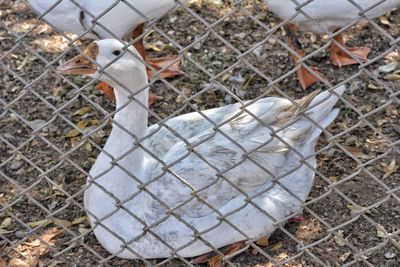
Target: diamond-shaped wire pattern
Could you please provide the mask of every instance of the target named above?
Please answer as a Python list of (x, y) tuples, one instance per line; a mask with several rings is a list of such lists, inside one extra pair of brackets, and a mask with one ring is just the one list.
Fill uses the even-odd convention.
[[(0, 130), (0, 266), (196, 266), (195, 256), (211, 251), (220, 256), (222, 264), (229, 266), (398, 266), (400, 262), (400, 64), (400, 9), (394, 9), (400, 2), (392, 0), (341, 0), (336, 3), (359, 14), (331, 30), (317, 14), (329, 13), (330, 1), (313, 10), (322, 0), (286, 1), (279, 12), (274, 7), (279, 1), (222, 0), (152, 1), (145, 2), (122, 0), (104, 1), (105, 7), (95, 1), (69, 0), (2, 0), (0, 4)], [(180, 55), (172, 64), (179, 62), (184, 74), (171, 78), (161, 76), (170, 66), (159, 69), (140, 59), (155, 75), (149, 79), (149, 89), (164, 99), (149, 108), (140, 101), (148, 85), (133, 93), (120, 83), (129, 95), (129, 101), (117, 107), (94, 87), (98, 81), (81, 76), (62, 75), (56, 71), (58, 65), (77, 54), (83, 54), (91, 39), (114, 38), (131, 46), (143, 38), (148, 56)], [(308, 122), (310, 129), (322, 128), (307, 111), (314, 106), (303, 110), (299, 99), (314, 92), (332, 90), (346, 84), (347, 90), (335, 106), (341, 110), (333, 123), (324, 130), (313, 153), (305, 154), (284, 136), (301, 121)], [(272, 96), (286, 98), (300, 119), (289, 118), (275, 125), (275, 120), (289, 109), (281, 108), (274, 118), (266, 118), (253, 107), (263, 98)], [(129, 131), (130, 122), (118, 120), (132, 103), (144, 110), (153, 126), (141, 137)], [(252, 147), (231, 131), (243, 120), (250, 120), (265, 131), (267, 137)], [(302, 197), (284, 179), (295, 175), (300, 168), (304, 174), (316, 172), (309, 197)], [(247, 178), (258, 172), (272, 181), (251, 190), (236, 180), (235, 171), (246, 165)], [(274, 146), (285, 151), (287, 168), (276, 169), (259, 159), (259, 151), (277, 151)], [(339, 67), (331, 65), (329, 51), (333, 44), (353, 57), (358, 64)], [(159, 166), (146, 181), (133, 167), (138, 153)], [(112, 128), (128, 140), (122, 152), (115, 153), (105, 145)], [(217, 240), (229, 235), (233, 241), (244, 241), (239, 250), (226, 256)], [(348, 44), (372, 48), (367, 60), (360, 59), (338, 38), (343, 35), (349, 37)], [(272, 194), (291, 203), (268, 210), (263, 208), (260, 196)], [(295, 74), (302, 69), (317, 77), (320, 81), (303, 90)], [(174, 127), (173, 117), (195, 111), (192, 128)], [(111, 172), (115, 177), (114, 183), (123, 183), (136, 190), (119, 194), (103, 180)], [(200, 165), (214, 178), (191, 185), (185, 175), (195, 176)], [(222, 194), (240, 196), (241, 202), (226, 209), (217, 201)], [(104, 200), (89, 208), (84, 194), (95, 187)], [(206, 109), (222, 107), (234, 103), (239, 107), (238, 112), (224, 115)], [(256, 227), (258, 222), (270, 224), (263, 235), (252, 236), (249, 227)], [(94, 173), (92, 167), (100, 154), (110, 163)], [(236, 152), (228, 164), (219, 159), (232, 152), (219, 143), (225, 143)], [(180, 163), (188, 160), (194, 162), (191, 172), (183, 174)], [(131, 33), (139, 23), (146, 23), (144, 32), (133, 38)], [(314, 33), (302, 27), (291, 27), (304, 18)], [(101, 73), (118, 84), (104, 65), (98, 67)], [(134, 21), (126, 29), (118, 25), (126, 20)], [(239, 131), (251, 131), (256, 126), (246, 125)], [(388, 3), (392, 3), (388, 10), (375, 12)], [(294, 11), (289, 16), (278, 18), (286, 10)], [(155, 149), (156, 142), (165, 143), (165, 148)], [(189, 233), (183, 240), (178, 241), (180, 232)], [(204, 128), (196, 128), (196, 121), (203, 121)], [(181, 198), (177, 202), (168, 198), (172, 194)], [(181, 143), (181, 149), (174, 151), (174, 143)], [(166, 188), (161, 194), (157, 189), (160, 184)], [(163, 156), (175, 152), (173, 159)], [(297, 177), (301, 188), (303, 177)], [(58, 11), (64, 15), (53, 18)], [(216, 156), (208, 152), (212, 148)]]

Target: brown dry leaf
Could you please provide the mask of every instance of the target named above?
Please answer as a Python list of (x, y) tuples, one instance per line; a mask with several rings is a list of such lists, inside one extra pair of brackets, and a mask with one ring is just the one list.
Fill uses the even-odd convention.
[(345, 146), (346, 149), (353, 155), (360, 159), (363, 159), (368, 160), (373, 158), (373, 156), (369, 155), (367, 155), (362, 152), (357, 148), (352, 146)]
[(9, 263), (8, 266), (11, 267), (33, 267), (29, 265), (29, 264), (22, 260), (17, 258), (13, 258)]
[(279, 242), (272, 244), (271, 248), (269, 248), (273, 251), (275, 251), (280, 249), (284, 246), (283, 245), (282, 241), (279, 241)]
[(269, 241), (267, 237), (265, 236), (263, 237), (262, 237), (256, 241), (256, 244), (263, 247), (267, 247), (269, 245)]
[(66, 228), (68, 228), (72, 226), (72, 222), (66, 220), (60, 219), (54, 219), (53, 222), (55, 225), (62, 226)]
[(87, 107), (83, 107), (75, 112), (73, 115), (78, 116), (82, 116), (90, 112), (93, 109), (89, 106), (85, 106)]
[(0, 267), (7, 267), (7, 264), (5, 260), (1, 258), (0, 259)]
[(392, 159), (392, 160), (389, 165), (386, 165), (385, 163), (384, 170), (384, 174), (382, 179), (386, 179), (387, 178), (397, 171), (398, 167), (397, 165), (396, 167), (396, 163), (395, 159)]
[(221, 257), (218, 255), (219, 256), (215, 256), (208, 261), (208, 263), (209, 267), (224, 267), (224, 265)]
[(63, 232), (63, 229), (59, 229), (55, 227), (54, 227), (47, 230), (41, 235), (41, 239), (46, 242), (51, 243), (50, 241), (55, 237), (59, 235)]

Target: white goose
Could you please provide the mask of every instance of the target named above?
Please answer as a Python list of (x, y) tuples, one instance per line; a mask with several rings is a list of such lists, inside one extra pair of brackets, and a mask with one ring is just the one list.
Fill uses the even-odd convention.
[[(114, 0), (104, 0), (100, 1), (92, 0), (74, 0), (77, 4), (70, 0), (28, 0), (33, 9), (43, 16), (43, 19), (61, 31), (82, 35), (82, 38), (94, 39), (117, 38), (121, 39), (132, 31), (134, 39), (140, 36), (143, 32), (143, 24), (149, 20), (153, 20), (161, 17), (167, 13), (175, 7), (180, 5), (174, 0), (150, 0), (140, 1), (136, 0), (122, 1), (118, 3)], [(149, 59), (146, 56), (142, 38), (134, 45), (141, 55), (154, 69), (159, 70), (166, 67), (165, 71), (158, 74), (165, 78), (172, 77), (181, 74), (179, 66), (178, 56), (171, 56)], [(114, 100), (114, 95), (111, 88), (103, 83), (96, 87), (105, 93), (110, 99)], [(154, 101), (158, 98), (154, 96), (148, 101)], [(151, 70), (148, 74), (152, 75)], [(180, 1), (185, 2), (186, 0)]]
[[(400, 0), (360, 0), (354, 1), (359, 7), (355, 6), (349, 0), (337, 0), (333, 1), (319, 0), (314, 0), (308, 3), (309, 0), (296, 0), (301, 8), (297, 11), (297, 6), (294, 0), (265, 0), (270, 10), (283, 20), (290, 20), (289, 23), (296, 25), (304, 30), (322, 34), (328, 31), (332, 32), (349, 25), (361, 19), (361, 12), (359, 8), (366, 11), (363, 15), (369, 19), (373, 19), (382, 15), (394, 8), (400, 5)], [(367, 47), (346, 47), (342, 34), (337, 34), (334, 38), (338, 43), (346, 48), (346, 50), (352, 52), (351, 56), (346, 53), (333, 42), (330, 48), (331, 52), (331, 60), (334, 65), (339, 67), (353, 64), (357, 64), (361, 61), (365, 61), (371, 49)], [(302, 87), (306, 88), (319, 80), (303, 68), (299, 68), (297, 74)], [(303, 56), (304, 52), (297, 48), (298, 55)], [(355, 61), (354, 57), (359, 59)], [(303, 11), (307, 16), (303, 15)], [(290, 40), (294, 44), (294, 40)], [(299, 60), (295, 57), (295, 61)]]
[[(217, 248), (250, 238), (269, 236), (277, 227), (273, 220), (283, 222), (289, 217), (301, 212), (303, 203), (311, 190), (315, 173), (312, 168), (316, 168), (315, 146), (322, 129), (328, 126), (338, 115), (339, 109), (333, 109), (340, 95), (346, 90), (344, 86), (337, 87), (332, 95), (329, 91), (304, 97), (295, 104), (286, 99), (274, 97), (260, 99), (244, 108), (239, 103), (204, 111), (204, 113), (213, 123), (205, 119), (198, 113), (191, 113), (169, 119), (166, 124), (147, 127), (148, 115), (146, 107), (148, 91), (145, 66), (131, 54), (139, 54), (133, 47), (127, 49), (118, 40), (109, 39), (92, 42), (84, 53), (59, 66), (58, 71), (64, 74), (84, 74), (107, 82), (115, 87), (117, 111), (114, 118), (116, 122), (106, 143), (91, 170), (84, 196), (84, 205), (87, 210), (98, 241), (110, 252), (122, 258), (163, 258), (171, 256), (171, 248), (177, 249), (180, 256), (193, 257), (213, 250), (195, 236), (193, 229), (197, 230), (202, 239)], [(102, 67), (116, 61), (104, 69), (114, 80), (101, 73), (86, 57), (90, 57)], [(236, 231), (227, 223), (218, 219), (220, 215), (226, 215), (226, 219), (242, 232)], [(173, 129), (189, 142), (193, 148), (172, 133), (169, 129)], [(167, 164), (166, 169), (148, 153), (153, 154)], [(304, 117), (303, 113), (317, 123), (319, 128)], [(148, 137), (136, 147), (137, 138)], [(212, 123), (221, 124), (216, 132)], [(308, 158), (302, 164), (300, 154)], [(279, 177), (279, 183), (275, 183), (272, 176)], [(162, 205), (152, 197), (157, 198), (168, 206)], [(284, 187), (291, 191), (296, 197), (286, 191)], [(225, 135), (230, 137), (236, 144), (227, 139)], [(271, 130), (277, 131), (275, 136), (271, 134)], [(298, 154), (287, 147), (292, 146)], [(168, 246), (157, 239), (165, 240)], [(244, 154), (242, 148), (249, 152)]]

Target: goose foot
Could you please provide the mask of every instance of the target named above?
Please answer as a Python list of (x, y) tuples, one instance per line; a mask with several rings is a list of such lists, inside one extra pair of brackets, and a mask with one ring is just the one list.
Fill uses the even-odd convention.
[[(332, 64), (338, 67), (340, 67), (348, 65), (359, 64), (359, 61), (364, 62), (368, 60), (367, 57), (368, 55), (371, 51), (371, 49), (367, 47), (349, 47), (345, 46), (345, 42), (342, 34), (337, 35), (333, 38), (340, 44), (345, 47), (348, 52), (351, 52), (352, 57), (345, 51), (343, 50), (334, 43), (332, 43), (330, 47)], [(357, 60), (353, 58), (357, 58), (359, 60)]]
[(303, 216), (301, 215), (294, 217), (289, 219), (288, 222), (289, 223), (296, 223), (303, 222), (305, 220)]
[[(162, 78), (169, 78), (177, 76), (178, 76), (184, 73), (179, 68), (180, 61), (179, 60), (179, 56), (175, 55), (177, 56), (170, 56), (155, 58), (145, 60), (157, 71), (165, 67), (166, 67), (162, 72), (158, 74), (156, 78), (158, 77), (158, 75)], [(155, 77), (153, 71), (149, 69), (147, 69), (147, 74), (148, 72), (149, 79)]]
[[(196, 264), (207, 263), (209, 267), (223, 267), (223, 258), (215, 252), (213, 251), (212, 251), (197, 257), (191, 261), (192, 264)], [(226, 256), (234, 253), (241, 249), (245, 247), (245, 243), (246, 242), (242, 241), (220, 248), (219, 250), (222, 254)]]
[[(311, 86), (312, 85), (321, 81), (317, 76), (321, 77), (321, 79), (326, 79), (324, 75), (320, 72), (318, 70), (316, 67), (308, 67), (312, 69), (312, 70), (316, 75), (313, 74), (303, 66), (303, 62), (302, 65), (297, 69), (296, 73), (300, 84), (303, 89), (304, 90)], [(297, 64), (301, 58), (305, 56), (305, 52), (301, 49), (301, 46), (297, 40), (295, 35), (294, 33), (296, 28), (293, 23), (288, 26), (289, 46), (290, 48), (297, 53), (300, 57), (295, 56), (297, 55), (291, 54), (291, 56), (295, 64)]]
[[(134, 46), (145, 61), (153, 68), (157, 71), (165, 67), (165, 70), (158, 74), (160, 78), (168, 78), (177, 76), (183, 73), (179, 67), (180, 60), (179, 62), (179, 56), (169, 56), (149, 59), (148, 60), (143, 41), (143, 38), (139, 38), (134, 44)], [(144, 22), (143, 24), (138, 25), (132, 33), (132, 39), (136, 39), (142, 35), (144, 30)], [(154, 77), (153, 71), (147, 68), (147, 72), (150, 79)]]
[(148, 106), (150, 107), (154, 105), (155, 103), (160, 101), (163, 100), (163, 97), (155, 95), (156, 94), (149, 94), (148, 101)]

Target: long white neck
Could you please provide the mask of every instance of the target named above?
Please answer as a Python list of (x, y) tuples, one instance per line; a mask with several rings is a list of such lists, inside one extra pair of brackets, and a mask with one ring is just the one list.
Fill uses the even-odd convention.
[[(123, 200), (137, 190), (138, 183), (131, 177), (133, 176), (139, 179), (143, 182), (147, 179), (145, 170), (144, 157), (144, 151), (136, 146), (137, 139), (143, 137), (147, 130), (148, 112), (147, 113), (148, 99), (148, 90), (147, 88), (136, 94), (130, 92), (137, 92), (142, 89), (147, 85), (147, 76), (144, 69), (140, 76), (130, 77), (123, 77), (133, 80), (124, 82), (126, 88), (130, 91), (117, 84), (112, 84), (116, 98), (116, 112), (112, 126), (112, 130), (108, 139), (91, 170), (90, 173), (93, 178), (89, 178), (89, 183), (94, 180), (109, 192), (121, 200)], [(102, 189), (96, 187), (92, 187), (85, 192), (85, 203), (91, 206), (92, 211), (100, 214), (104, 211), (93, 206), (100, 202), (113, 205), (111, 199), (106, 195)], [(134, 99), (130, 99), (132, 95), (134, 95)]]
[[(115, 115), (111, 133), (104, 147), (104, 150), (115, 158), (121, 158), (118, 163), (129, 166), (130, 170), (133, 167), (140, 167), (143, 159), (143, 151), (140, 149), (133, 149), (137, 139), (143, 137), (147, 131), (148, 115), (148, 88), (147, 88), (136, 94), (131, 93), (143, 89), (147, 84), (147, 76), (143, 75), (140, 80), (137, 76), (134, 82), (125, 83), (129, 91), (119, 85), (114, 85), (114, 90), (116, 98), (116, 113)], [(127, 155), (128, 151), (132, 151)], [(133, 86), (136, 88), (131, 88)]]

